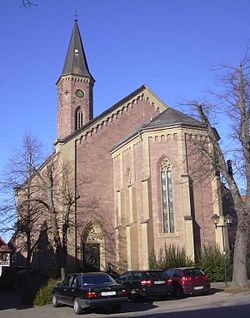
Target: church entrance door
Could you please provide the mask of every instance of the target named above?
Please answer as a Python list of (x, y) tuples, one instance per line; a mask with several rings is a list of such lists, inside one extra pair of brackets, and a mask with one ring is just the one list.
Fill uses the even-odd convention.
[(86, 271), (100, 271), (100, 244), (98, 243), (85, 243), (83, 246), (83, 269)]
[(101, 271), (105, 270), (106, 266), (105, 255), (104, 240), (101, 223), (95, 222), (91, 222), (87, 224), (82, 233), (82, 271)]

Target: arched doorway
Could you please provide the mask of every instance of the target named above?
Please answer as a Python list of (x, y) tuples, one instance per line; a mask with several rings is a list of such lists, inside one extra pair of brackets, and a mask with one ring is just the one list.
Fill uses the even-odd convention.
[(101, 224), (97, 222), (90, 222), (83, 231), (82, 236), (82, 271), (96, 271), (105, 270), (105, 257), (104, 240), (102, 228)]

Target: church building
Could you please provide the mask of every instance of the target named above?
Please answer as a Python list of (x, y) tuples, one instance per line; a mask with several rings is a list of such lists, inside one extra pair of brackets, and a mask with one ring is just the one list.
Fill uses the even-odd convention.
[[(153, 253), (157, 256), (165, 246), (172, 245), (185, 248), (187, 255), (193, 260), (198, 249), (205, 245), (218, 243), (222, 247), (222, 228), (215, 229), (212, 217), (215, 213), (222, 215), (219, 180), (215, 177), (197, 178), (197, 168), (200, 157), (199, 151), (195, 148), (193, 140), (206, 138), (206, 129), (202, 123), (168, 106), (144, 84), (97, 116), (93, 118), (93, 90), (95, 82), (88, 65), (77, 21), (75, 20), (62, 73), (57, 82), (58, 109), (57, 114), (57, 137), (55, 143), (55, 154), (62, 162), (69, 163), (74, 174), (75, 190), (79, 196), (75, 208), (75, 230), (70, 232), (68, 249), (69, 257), (78, 263), (81, 270), (92, 269), (105, 270), (111, 266), (119, 271), (135, 269), (149, 269), (150, 258)], [(74, 270), (73, 261), (69, 265)]]

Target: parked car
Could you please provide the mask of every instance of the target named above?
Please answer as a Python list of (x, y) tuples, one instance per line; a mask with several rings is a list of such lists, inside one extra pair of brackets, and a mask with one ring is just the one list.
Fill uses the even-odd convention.
[(94, 272), (90, 273), (74, 273), (67, 275), (64, 281), (53, 288), (52, 304), (55, 308), (63, 304), (73, 306), (74, 312), (78, 315), (88, 308), (92, 308), (104, 306), (108, 306), (111, 307), (113, 312), (117, 312), (121, 310), (121, 305), (128, 300), (128, 293), (124, 287), (116, 282), (109, 274), (102, 272)]
[(139, 270), (135, 271), (128, 271), (123, 274), (118, 278), (116, 280), (125, 286), (129, 293), (129, 297), (132, 301), (136, 301), (144, 297), (150, 297), (159, 296), (164, 299), (173, 292), (172, 282), (166, 274), (161, 270)]
[(173, 287), (173, 293), (178, 297), (182, 297), (189, 294), (207, 294), (210, 289), (210, 285), (208, 277), (200, 268), (191, 267), (187, 268), (172, 268), (165, 271), (164, 273), (167, 277), (171, 279)]

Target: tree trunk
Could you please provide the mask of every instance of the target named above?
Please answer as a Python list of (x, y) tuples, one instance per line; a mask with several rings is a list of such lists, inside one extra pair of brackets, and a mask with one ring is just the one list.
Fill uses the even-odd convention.
[(57, 258), (58, 271), (60, 275), (62, 281), (63, 279), (64, 281), (66, 274), (66, 259), (67, 253), (63, 247), (59, 246), (58, 246), (56, 250)]
[(32, 252), (30, 251), (27, 252), (26, 263), (26, 272), (29, 273), (30, 271), (30, 267), (31, 263), (30, 265), (31, 262)]
[(238, 229), (236, 237), (234, 253), (233, 268), (233, 275), (232, 288), (243, 289), (247, 289), (250, 287), (248, 282), (246, 260), (247, 251), (248, 239), (248, 235), (247, 231), (243, 231), (239, 230)]
[(238, 215), (238, 224), (237, 228), (235, 246), (234, 250), (233, 269), (233, 273), (232, 288), (241, 289), (248, 289), (250, 286), (248, 281), (247, 270), (247, 261), (248, 239), (248, 227), (247, 216), (244, 212), (244, 207), (240, 208), (236, 206)]

